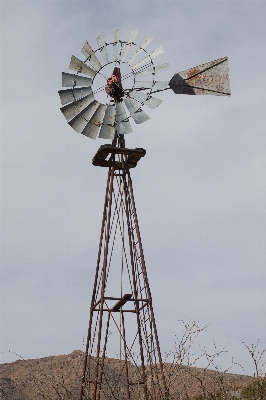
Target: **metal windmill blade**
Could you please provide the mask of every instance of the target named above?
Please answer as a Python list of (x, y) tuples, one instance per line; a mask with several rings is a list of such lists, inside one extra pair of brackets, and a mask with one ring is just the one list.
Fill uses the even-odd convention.
[(133, 98), (141, 103), (142, 103), (152, 109), (157, 108), (162, 102), (163, 101), (154, 97), (153, 97), (146, 93), (142, 93), (141, 91), (134, 90), (130, 93), (130, 97)]
[(127, 134), (133, 132), (128, 116), (123, 105), (123, 103), (118, 102), (116, 105), (116, 113), (115, 117), (116, 123), (116, 129), (118, 134)]
[(65, 90), (61, 90), (58, 92), (60, 97), (61, 103), (63, 105), (67, 104), (76, 100), (78, 100), (91, 94), (92, 94), (92, 88), (90, 87), (80, 87), (82, 88), (69, 89)]
[[(157, 74), (168, 69), (169, 63), (155, 65), (154, 59), (164, 53), (161, 46), (149, 53), (146, 49), (153, 39), (149, 34), (139, 46), (134, 42), (139, 30), (132, 30), (127, 41), (121, 40), (121, 27), (113, 31), (113, 41), (107, 43), (103, 32), (96, 39), (98, 48), (94, 51), (87, 40), (81, 51), (86, 60), (83, 61), (72, 55), (69, 68), (77, 74), (62, 73), (62, 86), (69, 89), (58, 91), (62, 105), (61, 110), (69, 125), (78, 132), (93, 139), (97, 137), (113, 141), (115, 134), (122, 135), (132, 133), (130, 118), (137, 124), (143, 123), (151, 119), (142, 108), (146, 106), (151, 109), (155, 109), (163, 102), (152, 94), (172, 89), (175, 94), (202, 95), (231, 96), (230, 87), (228, 63), (227, 57), (206, 63), (175, 74), (169, 81), (161, 81), (156, 78)], [(114, 67), (112, 74), (108, 79), (105, 75), (105, 68), (113, 63)], [(94, 88), (97, 75), (103, 77), (104, 81), (102, 87)], [(97, 100), (97, 94), (104, 91), (108, 100), (104, 103)], [(124, 89), (124, 81), (131, 77), (134, 78), (130, 88)], [(124, 74), (123, 69), (125, 64), (131, 68), (131, 73)]]
[(65, 87), (85, 86), (92, 86), (92, 79), (90, 78), (85, 77), (72, 74), (64, 73), (63, 71), (62, 76), (62, 86)]
[(100, 104), (101, 103), (97, 102), (93, 96), (90, 97), (90, 102), (86, 108), (82, 112), (78, 114), (72, 119), (68, 122), (71, 127), (78, 133), (82, 133), (85, 128), (94, 114), (98, 108)]
[(77, 72), (77, 73), (81, 73), (92, 77), (93, 79), (96, 74), (96, 72), (95, 71), (80, 60), (74, 56), (72, 56), (71, 59), (70, 66), (69, 64), (69, 69), (70, 69)]
[(162, 91), (168, 88), (169, 88), (169, 82), (167, 81), (136, 81), (134, 85), (134, 89), (141, 89), (139, 90), (146, 89), (151, 89), (154, 91)]
[(138, 33), (138, 30), (132, 30), (130, 34), (129, 38), (124, 47), (123, 52), (121, 57), (121, 61), (122, 63), (125, 59), (127, 55), (129, 50), (133, 43)]
[(61, 110), (67, 121), (68, 122), (72, 120), (72, 119), (85, 111), (88, 107), (95, 99), (93, 95), (91, 94), (79, 100), (76, 100), (69, 104), (61, 108)]
[(128, 64), (131, 64), (134, 59), (144, 50), (153, 39), (152, 36), (148, 35), (147, 37), (137, 50), (135, 52), (128, 62)]
[(113, 43), (114, 41), (113, 48), (113, 60), (115, 63), (118, 59), (119, 53), (119, 47), (120, 41), (119, 43), (121, 32), (121, 28), (117, 29), (113, 32)]
[(140, 66), (145, 64), (149, 62), (156, 57), (164, 53), (163, 48), (164, 47), (160, 46), (149, 55), (134, 65), (133, 65), (132, 69), (135, 70), (140, 67)]
[(155, 75), (157, 73), (165, 71), (169, 68), (169, 63), (166, 63), (159, 66), (154, 66), (150, 68), (148, 68), (135, 72), (135, 76), (137, 77), (151, 74)]
[(107, 48), (105, 38), (105, 34), (103, 33), (96, 38), (97, 43), (99, 47), (99, 49), (101, 53), (104, 63), (107, 64), (109, 63), (109, 60)]
[(86, 41), (81, 51), (82, 54), (86, 57), (86, 61), (88, 61), (95, 70), (98, 71), (103, 67), (92, 49), (88, 41)]
[(141, 108), (134, 100), (129, 97), (128, 97), (124, 99), (124, 102), (130, 114), (136, 123), (136, 124), (140, 124), (147, 121), (150, 118)]

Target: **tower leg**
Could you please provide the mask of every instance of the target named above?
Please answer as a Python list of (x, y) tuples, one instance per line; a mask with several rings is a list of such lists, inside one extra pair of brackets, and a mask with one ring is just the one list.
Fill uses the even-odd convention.
[(132, 206), (134, 218), (134, 222), (136, 227), (136, 231), (137, 239), (139, 244), (140, 258), (141, 256), (142, 271), (144, 278), (148, 296), (150, 307), (151, 320), (153, 327), (155, 340), (158, 354), (161, 377), (163, 382), (164, 396), (165, 400), (168, 396), (168, 391), (167, 387), (164, 373), (163, 369), (163, 365), (160, 347), (155, 319), (152, 302), (152, 298), (147, 274), (143, 250), (138, 221), (135, 203), (133, 191), (133, 187), (132, 182), (129, 170), (127, 174), (128, 176), (128, 186), (129, 194)]
[[(96, 300), (98, 293), (97, 286), (99, 278), (101, 256), (103, 247), (103, 240), (105, 234), (104, 258), (105, 262), (104, 262), (102, 270), (102, 274), (104, 274), (103, 284), (104, 284), (105, 280), (106, 272), (106, 260), (107, 256), (109, 239), (108, 235), (110, 230), (110, 223), (111, 209), (112, 205), (114, 172), (114, 168), (111, 168), (108, 173), (104, 206), (99, 246), (95, 277), (92, 297), (90, 311), (90, 318), (87, 339), (85, 354), (81, 388), (80, 397), (81, 400), (83, 399), (85, 385), (90, 393), (91, 379), (90, 356), (89, 347), (91, 343), (92, 337), (93, 310)], [(94, 391), (96, 396), (97, 387), (98, 369), (98, 361), (97, 364), (97, 368), (95, 372), (96, 379), (96, 383), (94, 383)], [(101, 295), (101, 305), (100, 324), (102, 323), (103, 295)], [(99, 338), (101, 338), (101, 328), (98, 334), (97, 359), (99, 355)], [(104, 293), (104, 288), (102, 284), (102, 293)], [(87, 381), (85, 384), (86, 378), (87, 374)]]

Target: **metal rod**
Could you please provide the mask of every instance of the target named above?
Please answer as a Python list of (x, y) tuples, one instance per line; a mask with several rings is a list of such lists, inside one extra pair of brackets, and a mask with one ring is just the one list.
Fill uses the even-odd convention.
[(82, 400), (83, 394), (84, 385), (87, 366), (88, 351), (89, 345), (91, 338), (91, 330), (93, 314), (92, 312), (92, 308), (95, 302), (95, 298), (98, 276), (100, 263), (102, 244), (103, 237), (106, 218), (106, 213), (108, 200), (109, 186), (110, 174), (110, 170), (109, 169), (108, 174), (106, 188), (106, 192), (105, 197), (103, 214), (102, 221), (102, 225), (100, 234), (100, 238), (96, 268), (96, 269), (93, 292), (92, 296), (91, 305), (90, 318), (88, 330), (87, 340), (85, 353), (84, 364), (82, 379), (80, 395), (80, 400)]
[(126, 370), (127, 388), (127, 396), (128, 400), (130, 400), (130, 396), (129, 381), (129, 375), (128, 366), (127, 353), (126, 336), (125, 331), (124, 316), (122, 312), (121, 317), (122, 315), (122, 324), (124, 341), (124, 346), (125, 360)]
[(139, 228), (137, 215), (134, 198), (132, 183), (129, 170), (128, 171), (128, 185), (130, 193), (131, 201), (133, 208), (136, 228), (136, 232), (138, 239), (141, 258), (142, 264), (142, 268), (143, 274), (147, 289), (148, 296), (150, 301), (150, 306), (152, 322), (155, 336), (155, 338), (157, 349), (159, 359), (160, 367), (165, 393), (164, 392), (165, 400), (168, 396), (168, 392), (165, 379), (161, 354), (158, 336), (154, 313), (153, 309), (151, 293), (147, 276), (147, 272), (146, 269), (144, 256), (141, 239)]
[(106, 269), (107, 261), (108, 247), (110, 235), (110, 222), (111, 216), (112, 196), (113, 188), (114, 170), (113, 166), (111, 169), (109, 189), (109, 199), (108, 206), (107, 221), (107, 225), (105, 239), (104, 257), (103, 264), (102, 273), (103, 271), (102, 278), (101, 298), (100, 309), (99, 329), (98, 332), (98, 339), (96, 355), (96, 362), (95, 375), (94, 379), (95, 383), (93, 397), (94, 400), (96, 400), (97, 386), (99, 363), (100, 346), (101, 340), (101, 332), (102, 326), (103, 310), (104, 296), (106, 284)]
[[(127, 187), (126, 174), (129, 178), (129, 170), (125, 170), (125, 176), (123, 177), (124, 183), (125, 202), (126, 206), (126, 213), (128, 225), (128, 232), (129, 240), (130, 254), (132, 270), (132, 275), (134, 294), (135, 299), (139, 298), (138, 297), (136, 281), (135, 276), (134, 263), (133, 252), (132, 233), (131, 228), (129, 222), (129, 210), (130, 206), (128, 200), (127, 190), (129, 189)], [(144, 360), (143, 348), (141, 332), (141, 328), (139, 316), (139, 313), (137, 312), (137, 325), (139, 340), (140, 352), (143, 381), (146, 382), (146, 376)], [(145, 400), (147, 397), (147, 388), (145, 383), (144, 388), (144, 392)], [(137, 311), (139, 309), (139, 302), (135, 300), (135, 305)]]
[(110, 313), (109, 311), (107, 322), (105, 338), (104, 347), (102, 357), (101, 369), (100, 374), (98, 385), (99, 385), (98, 400), (100, 400), (101, 389), (102, 383), (103, 372), (105, 357), (107, 344), (108, 336), (109, 327), (110, 319)]

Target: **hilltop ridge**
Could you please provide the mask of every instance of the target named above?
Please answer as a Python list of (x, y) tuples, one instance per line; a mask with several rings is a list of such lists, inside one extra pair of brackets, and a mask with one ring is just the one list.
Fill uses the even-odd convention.
[[(74, 350), (73, 352), (67, 355), (50, 356), (42, 358), (23, 360), (18, 360), (14, 362), (0, 365), (1, 383), (1, 387), (0, 391), (2, 400), (34, 400), (44, 398), (54, 400), (60, 398), (59, 395), (66, 399), (79, 399), (81, 376), (83, 367), (84, 353), (78, 350)], [(211, 393), (217, 392), (222, 384), (225, 390), (241, 388), (251, 383), (254, 379), (249, 376), (217, 372), (212, 370), (205, 370), (201, 368), (189, 367), (167, 363), (164, 366), (167, 380), (171, 379), (170, 393), (172, 398), (192, 398), (203, 394), (202, 382), (206, 391)], [(107, 358), (106, 363), (111, 374), (116, 375), (119, 367), (119, 359)]]

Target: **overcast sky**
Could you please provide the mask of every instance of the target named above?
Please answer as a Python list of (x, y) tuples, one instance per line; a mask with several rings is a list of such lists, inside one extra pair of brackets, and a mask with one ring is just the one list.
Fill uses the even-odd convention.
[(170, 63), (170, 69), (159, 76), (160, 80), (170, 80), (175, 73), (228, 55), (232, 97), (175, 95), (170, 89), (159, 96), (164, 102), (155, 110), (147, 110), (151, 119), (143, 125), (132, 124), (134, 130), (127, 138), (127, 147), (145, 147), (147, 155), (132, 172), (136, 203), (159, 335), (163, 353), (173, 347), (174, 333), (181, 335), (179, 320), (199, 320), (202, 325), (210, 323), (209, 332), (198, 341), (211, 349), (213, 338), (217, 344), (228, 343), (229, 352), (244, 366), (246, 373), (253, 373), (250, 360), (241, 342), (251, 344), (260, 339), (262, 347), (266, 347), (266, 245), (265, 241), (266, 225), (266, 125), (265, 120), (266, 90), (265, 69), (266, 1), (144, 1), (37, 1), (5, 1), (1, 0), (1, 135), (2, 139), (1, 190), (2, 217), (1, 226), (1, 362), (10, 362), (18, 358), (9, 354), (8, 350), (16, 352), (27, 359), (69, 353), (82, 347), (82, 338), (87, 335), (90, 302), (97, 255), (107, 170), (92, 166), (91, 160), (100, 145), (104, 143), (100, 138), (95, 141), (77, 133), (68, 126), (59, 109), (60, 103), (57, 91), (61, 89), (61, 71), (67, 72), (71, 54), (81, 57), (80, 51), (86, 39), (96, 49), (96, 37), (104, 31), (109, 42), (115, 29), (122, 26), (122, 38), (126, 41), (132, 28), (140, 30), (136, 40), (140, 45), (149, 33), (155, 38), (148, 48), (152, 51), (162, 44), (165, 53), (158, 58), (157, 64)]

